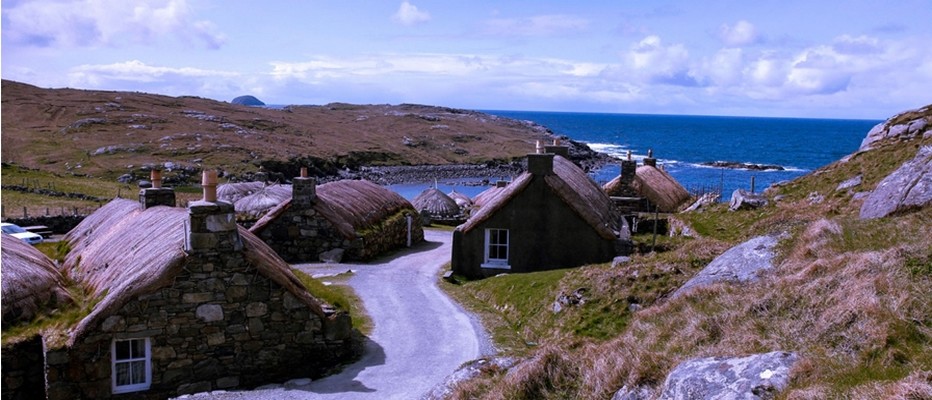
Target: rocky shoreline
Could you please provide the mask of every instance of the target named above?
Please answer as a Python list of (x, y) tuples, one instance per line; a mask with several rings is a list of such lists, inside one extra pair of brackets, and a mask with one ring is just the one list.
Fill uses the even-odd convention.
[(778, 165), (760, 164), (725, 161), (714, 161), (712, 162), (702, 162), (701, 165), (718, 168), (751, 170), (760, 171), (766, 171), (770, 170), (777, 171), (782, 171), (786, 169), (782, 166)]

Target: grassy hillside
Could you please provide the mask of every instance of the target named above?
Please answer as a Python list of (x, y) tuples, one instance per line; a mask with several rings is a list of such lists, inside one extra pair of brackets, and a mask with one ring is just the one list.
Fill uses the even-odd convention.
[[(632, 261), (616, 268), (606, 264), (559, 271), (503, 276), (443, 287), (483, 317), (504, 353), (521, 356), (528, 360), (507, 373), (492, 370), (459, 386), (456, 398), (516, 399), (561, 398), (606, 399), (624, 385), (658, 388), (674, 365), (693, 357), (736, 356), (779, 350), (798, 352), (803, 359), (791, 370), (791, 385), (780, 398), (929, 398), (932, 373), (932, 208), (875, 220), (859, 220), (858, 211), (863, 200), (855, 199), (856, 193), (872, 190), (880, 180), (916, 154), (918, 146), (932, 144), (931, 138), (887, 144), (870, 151), (859, 153), (767, 192), (772, 204), (759, 210), (730, 212), (723, 203), (700, 212), (675, 215), (698, 231), (699, 238), (664, 238), (662, 252), (633, 255)], [(758, 282), (744, 285), (718, 284), (672, 300), (668, 295), (729, 247), (755, 236), (773, 233), (787, 233), (778, 246), (774, 272)], [(583, 301), (554, 313), (552, 304), (561, 296), (581, 292)], [(835, 191), (840, 182), (862, 174), (862, 184), (850, 190)]]

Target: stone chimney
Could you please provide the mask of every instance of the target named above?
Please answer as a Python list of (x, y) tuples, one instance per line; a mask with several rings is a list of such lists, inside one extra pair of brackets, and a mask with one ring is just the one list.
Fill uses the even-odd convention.
[(654, 157), (653, 159), (653, 154), (652, 149), (649, 149), (648, 152), (647, 156), (644, 160), (644, 165), (653, 166), (651, 167), (656, 167), (657, 161)]
[(191, 254), (209, 254), (235, 252), (242, 250), (243, 244), (238, 232), (238, 228), (235, 218), (235, 210), (231, 203), (217, 200), (216, 188), (217, 184), (217, 172), (213, 170), (205, 170), (202, 177), (203, 199), (189, 204), (189, 230), (186, 238), (185, 251)]
[(621, 182), (626, 186), (631, 186), (635, 178), (636, 173), (637, 165), (636, 161), (632, 160), (631, 150), (627, 151), (627, 158), (621, 161), (620, 178)]
[(141, 189), (139, 193), (139, 201), (143, 209), (147, 209), (156, 206), (163, 206), (174, 207), (176, 203), (175, 194), (172, 188), (162, 188), (161, 170), (155, 169), (150, 170), (150, 179), (153, 187)]
[(545, 152), (551, 154), (559, 155), (565, 158), (569, 159), (569, 151), (568, 147), (561, 144), (560, 139), (554, 139), (552, 145), (545, 146)]
[(531, 174), (544, 176), (553, 174), (553, 164), (554, 154), (550, 153), (546, 154), (528, 154), (528, 170)]
[(294, 209), (307, 209), (313, 206), (316, 199), (316, 190), (317, 180), (313, 177), (308, 177), (308, 171), (306, 167), (301, 168), (300, 176), (293, 179), (292, 182), (292, 194), (293, 194), (291, 206)]
[(496, 180), (495, 187), (498, 188), (502, 188), (507, 187), (508, 183), (508, 181), (503, 180), (505, 179), (501, 179), (497, 181)]

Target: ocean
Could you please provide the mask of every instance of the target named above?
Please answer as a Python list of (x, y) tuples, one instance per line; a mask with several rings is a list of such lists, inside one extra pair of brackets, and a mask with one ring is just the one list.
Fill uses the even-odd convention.
[[(629, 150), (638, 162), (645, 157), (649, 149), (669, 173), (691, 192), (721, 191), (725, 202), (738, 187), (749, 190), (753, 176), (757, 192), (777, 182), (794, 179), (856, 151), (866, 133), (881, 120), (854, 120), (665, 115), (512, 111), (482, 110), (487, 113), (515, 119), (532, 121), (549, 128), (556, 134), (586, 143), (594, 150), (622, 159)], [(783, 171), (716, 168), (701, 164), (716, 161), (782, 166)], [(438, 188), (446, 193), (453, 190), (473, 196), (487, 188), (456, 181), (438, 181)], [(434, 182), (388, 186), (410, 200)], [(612, 165), (589, 173), (601, 185), (619, 174), (619, 165)]]

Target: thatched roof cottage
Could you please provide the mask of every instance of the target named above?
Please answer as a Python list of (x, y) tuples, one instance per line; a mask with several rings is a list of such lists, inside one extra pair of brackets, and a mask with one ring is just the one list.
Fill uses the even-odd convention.
[(549, 154), (528, 154), (528, 170), (487, 200), (469, 220), (455, 229), (453, 240), (452, 268), (454, 273), (476, 278), (507, 272), (523, 272), (572, 267), (592, 263), (606, 262), (627, 248), (629, 242), (628, 231), (620, 228), (620, 218), (614, 213), (610, 199), (586, 173), (561, 155)]
[(610, 197), (619, 198), (621, 203), (632, 205), (623, 211), (640, 212), (652, 212), (656, 210), (662, 212), (675, 212), (690, 199), (690, 194), (675, 179), (662, 169), (657, 168), (656, 160), (650, 150), (642, 166), (637, 166), (635, 161), (631, 160), (630, 153), (627, 159), (622, 161), (620, 175), (604, 185), (603, 188)]
[(472, 206), (475, 211), (479, 209), (490, 200), (496, 196), (500, 192), (506, 188), (509, 182), (504, 180), (497, 180), (493, 186), (483, 191), (472, 198)]
[(342, 258), (352, 260), (366, 260), (392, 250), (412, 245), (423, 240), (423, 230), (416, 211), (410, 203), (395, 192), (371, 182), (363, 180), (346, 180), (317, 185), (315, 178), (306, 177), (306, 169), (302, 169), (302, 176), (293, 180), (292, 198), (287, 199), (271, 210), (250, 228), (250, 232), (258, 236), (288, 262), (317, 262), (325, 252), (339, 249), (343, 251)]
[(95, 301), (89, 313), (60, 337), (45, 337), (47, 394), (49, 399), (133, 397), (154, 399), (219, 389), (244, 388), (300, 377), (318, 376), (353, 355), (348, 315), (329, 311), (307, 291), (285, 262), (260, 240), (235, 223), (232, 204), (216, 200), (216, 174), (205, 173), (205, 193), (203, 201), (192, 202), (187, 209), (116, 198), (80, 223), (64, 237), (72, 249), (64, 260), (63, 271)]
[(455, 224), (463, 222), (465, 218), (463, 210), (457, 203), (457, 202), (436, 188), (427, 188), (412, 200), (413, 207), (420, 213), (429, 217), (429, 222), (450, 223)]

